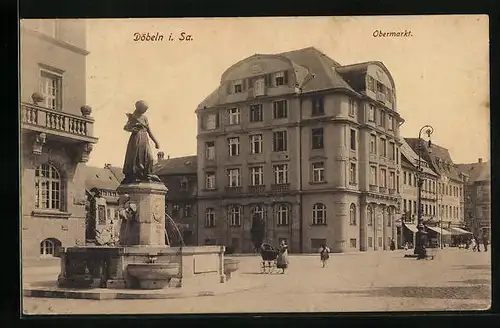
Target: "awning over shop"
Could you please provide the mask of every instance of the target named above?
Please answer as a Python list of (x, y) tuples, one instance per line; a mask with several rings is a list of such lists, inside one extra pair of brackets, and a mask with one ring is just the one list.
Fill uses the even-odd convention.
[(410, 224), (404, 223), (404, 226), (411, 231), (415, 233), (418, 232), (417, 226), (413, 224)]
[(454, 227), (452, 228), (451, 228), (453, 236), (454, 235), (465, 235), (472, 234), (472, 233), (463, 229), (455, 227)]
[(439, 227), (429, 227), (428, 225), (427, 229), (431, 230), (439, 234), (443, 233), (442, 234), (443, 236), (447, 235), (451, 235), (452, 234), (451, 232), (446, 230)]

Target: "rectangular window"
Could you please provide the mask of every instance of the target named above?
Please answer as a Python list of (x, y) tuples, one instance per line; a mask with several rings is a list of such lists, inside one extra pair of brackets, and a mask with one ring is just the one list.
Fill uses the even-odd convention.
[(325, 181), (324, 172), (324, 162), (317, 162), (312, 164), (313, 182), (323, 182)]
[(368, 237), (368, 247), (371, 247), (369, 248), (373, 247), (373, 238), (372, 237)]
[(282, 71), (284, 72), (279, 72), (275, 73), (275, 84), (276, 86), (287, 85), (288, 83), (288, 76), (287, 71)]
[(273, 132), (273, 151), (276, 152), (287, 151), (287, 131), (277, 131)]
[(263, 168), (262, 166), (258, 166), (256, 167), (251, 167), (250, 170), (251, 184), (252, 186), (256, 186), (263, 185)]
[(403, 174), (404, 179), (403, 177), (403, 184), (405, 184), (406, 186), (407, 182), (407, 174), (405, 171)]
[(215, 141), (205, 142), (205, 155), (207, 160), (215, 160)]
[(216, 188), (215, 177), (216, 177), (214, 172), (206, 172), (205, 177), (205, 188), (208, 190), (212, 190)]
[(287, 101), (285, 100), (281, 100), (279, 101), (274, 101), (273, 104), (273, 115), (274, 119), (280, 119), (287, 118)]
[(395, 172), (390, 172), (389, 177), (389, 188), (391, 189), (395, 189)]
[(253, 122), (259, 122), (263, 121), (263, 108), (262, 104), (252, 104), (254, 105), (250, 105), (250, 121)]
[(406, 212), (407, 210), (407, 201), (405, 198), (403, 201), (403, 211)]
[(350, 241), (350, 246), (351, 248), (355, 248), (357, 247), (356, 240), (355, 238), (351, 238)]
[(381, 126), (383, 128), (387, 127), (386, 126), (385, 112), (382, 110), (380, 110), (379, 113), (380, 114), (379, 119), (379, 126)]
[(44, 98), (43, 105), (47, 108), (57, 110), (62, 110), (62, 76), (54, 72), (42, 69), (40, 73), (40, 91)]
[(353, 117), (356, 115), (357, 111), (357, 103), (354, 99), (350, 98), (349, 101), (349, 115)]
[(240, 185), (240, 170), (239, 168), (236, 168), (232, 169), (228, 169), (228, 186), (231, 187), (239, 187)]
[(356, 130), (352, 129), (350, 131), (350, 149), (352, 150), (356, 150)]
[(242, 93), (243, 91), (243, 84), (241, 80), (237, 81), (235, 81), (233, 85), (234, 94), (235, 93)]
[(228, 211), (229, 221), (229, 225), (233, 227), (242, 225), (241, 224), (241, 207), (239, 206), (230, 206)]
[(204, 129), (207, 130), (215, 130), (218, 126), (218, 115), (215, 113), (211, 113), (213, 114), (207, 114), (204, 118)]
[(368, 120), (371, 122), (375, 122), (375, 106), (372, 104), (369, 105)]
[(385, 169), (381, 169), (380, 172), (380, 186), (383, 187), (387, 187), (387, 183), (386, 179), (387, 179), (386, 171)]
[(349, 183), (352, 184), (356, 184), (356, 164), (354, 163), (350, 163), (350, 168), (349, 173), (350, 171), (349, 178)]
[(395, 143), (391, 142), (389, 142), (389, 159), (394, 161), (395, 159)]
[(396, 177), (396, 190), (398, 194), (400, 191), (400, 176), (399, 173)]
[(413, 211), (415, 214), (417, 210), (416, 201), (413, 201)]
[(99, 224), (106, 224), (106, 219), (105, 206), (103, 205), (98, 205), (98, 220)]
[(258, 154), (262, 153), (262, 150), (263, 138), (262, 134), (258, 134), (254, 135), (251, 135), (250, 138), (250, 142), (251, 154)]
[(215, 227), (215, 210), (211, 208), (208, 208), (205, 213), (205, 227), (209, 228), (214, 227)]
[(236, 125), (240, 124), (240, 112), (239, 108), (230, 108), (232, 109), (228, 109), (229, 121), (229, 125)]
[(229, 156), (238, 156), (239, 154), (239, 137), (228, 138), (229, 148)]
[(371, 76), (367, 75), (366, 78), (366, 84), (367, 84), (366, 86), (367, 90), (374, 91), (375, 91), (374, 83), (374, 79)]
[(312, 149), (323, 149), (324, 145), (323, 144), (323, 128), (315, 128), (311, 130), (312, 138)]
[(382, 240), (383, 242), (382, 237), (378, 237), (378, 246), (381, 247), (382, 247)]
[(387, 144), (386, 139), (382, 139), (380, 140), (381, 142), (380, 148), (381, 152), (381, 156), (386, 157), (387, 157)]
[(278, 165), (273, 165), (274, 179), (274, 183), (277, 184), (287, 184), (288, 182), (288, 164), (276, 164)]
[(377, 152), (377, 139), (376, 135), (370, 135), (370, 153), (372, 154), (376, 154)]
[(394, 130), (393, 121), (393, 117), (390, 115), (388, 115), (388, 128), (391, 132), (392, 131)]
[(322, 97), (314, 97), (316, 98), (312, 98), (312, 109), (311, 116), (316, 116), (325, 114), (324, 113), (324, 98)]
[(377, 184), (377, 167), (373, 166), (371, 166), (370, 169), (370, 185), (376, 186)]

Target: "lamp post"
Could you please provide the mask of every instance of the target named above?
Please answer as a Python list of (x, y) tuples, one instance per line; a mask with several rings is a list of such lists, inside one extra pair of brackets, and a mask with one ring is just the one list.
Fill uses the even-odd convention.
[(431, 147), (431, 142), (430, 137), (434, 130), (432, 126), (426, 125), (420, 129), (418, 139), (418, 167), (417, 174), (418, 180), (417, 184), (418, 188), (418, 194), (417, 227), (418, 228), (415, 249), (415, 254), (417, 255), (417, 259), (424, 259), (426, 256), (426, 232), (424, 232), (424, 228), (422, 216), (422, 197), (423, 175), (423, 171), (421, 163), (421, 157), (423, 145), (422, 144), (422, 132), (426, 133), (429, 139), (428, 143), (428, 147)]

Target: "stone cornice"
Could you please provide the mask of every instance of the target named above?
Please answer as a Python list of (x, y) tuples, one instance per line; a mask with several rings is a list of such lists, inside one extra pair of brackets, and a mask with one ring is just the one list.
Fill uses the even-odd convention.
[(71, 51), (85, 56), (89, 54), (90, 54), (90, 52), (80, 47), (71, 44), (62, 40), (58, 39), (52, 37), (39, 32), (22, 27), (20, 31), (25, 32), (38, 38), (53, 44)]

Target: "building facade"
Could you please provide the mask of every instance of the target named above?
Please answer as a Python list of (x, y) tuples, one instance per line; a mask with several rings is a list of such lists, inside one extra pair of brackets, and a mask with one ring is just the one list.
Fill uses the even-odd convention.
[[(402, 183), (401, 193), (402, 201), (401, 223), (398, 227), (398, 246), (402, 246), (407, 242), (414, 245), (417, 229), (418, 205), (418, 176), (419, 156), (410, 146), (403, 137), (401, 143)], [(437, 208), (437, 183), (438, 177), (437, 173), (432, 170), (428, 162), (420, 157), (420, 164), (423, 181), (421, 197), (422, 203), (422, 218), (426, 225), (431, 226), (435, 225), (439, 220), (439, 214)]]
[(465, 217), (465, 222), (468, 229), (477, 237), (481, 237), (485, 236), (491, 240), (491, 172), (490, 163), (479, 159), (477, 163), (461, 164), (457, 165), (458, 170), (466, 176), (465, 187), (465, 199), (464, 203)]
[[(166, 222), (171, 244), (175, 244), (180, 242), (178, 234), (182, 234), (182, 239), (185, 245), (193, 246), (198, 244), (198, 233), (197, 186), (198, 182), (197, 177), (197, 156), (190, 156), (164, 159), (164, 155), (161, 151), (158, 155), (158, 160), (153, 169), (154, 174), (158, 175), (167, 187), (168, 191), (166, 197), (166, 212), (173, 222)], [(175, 222), (176, 228), (171, 225)]]
[(116, 190), (123, 179), (123, 175), (120, 169), (107, 164), (103, 168), (86, 166), (85, 171), (85, 186), (87, 198), (86, 229), (85, 236), (87, 244), (100, 244), (99, 236), (105, 229), (116, 229), (112, 232), (117, 232), (119, 227), (118, 209), (118, 202), (119, 196)]
[(68, 246), (85, 243), (85, 206), (86, 202), (85, 187), (85, 165), (93, 144), (98, 141), (93, 135), (94, 120), (90, 117), (91, 108), (86, 105), (86, 57), (88, 53), (85, 49), (86, 28), (83, 20), (25, 20), (21, 21), (20, 35), (21, 127), (21, 165), (22, 205), (21, 210), (22, 242), (22, 258), (52, 257), (57, 246)]
[(391, 239), (396, 237), (394, 219), (400, 204), (401, 170), (399, 128), (403, 120), (397, 111), (395, 85), (389, 71), (380, 61), (342, 66), (315, 48), (306, 48), (279, 54), (251, 56), (233, 65), (223, 73), (219, 87), (200, 104), (197, 110), (198, 120), (198, 220), (199, 230), (198, 241), (201, 245), (208, 240), (233, 247), (236, 252), (252, 251), (250, 230), (253, 215), (264, 217), (266, 224), (266, 240), (276, 244), (282, 239), (288, 243), (291, 252), (313, 252), (324, 243), (330, 246), (334, 252), (362, 251), (388, 249)]
[[(429, 148), (426, 142), (421, 142), (420, 146), (422, 149), (422, 157), (429, 163), (431, 167), (438, 175), (436, 183), (436, 215), (440, 216), (440, 220), (445, 228), (459, 228), (464, 226), (463, 191), (464, 193), (463, 178), (453, 162), (448, 150), (438, 145), (434, 144)], [(418, 152), (419, 143), (418, 139), (406, 138), (407, 143), (411, 146), (414, 151)]]

